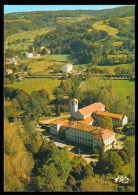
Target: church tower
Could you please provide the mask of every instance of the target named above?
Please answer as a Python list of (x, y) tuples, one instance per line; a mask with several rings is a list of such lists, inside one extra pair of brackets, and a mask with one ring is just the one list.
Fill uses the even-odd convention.
[(78, 99), (74, 98), (70, 100), (70, 105), (71, 117), (74, 118), (75, 118), (75, 114), (78, 110)]

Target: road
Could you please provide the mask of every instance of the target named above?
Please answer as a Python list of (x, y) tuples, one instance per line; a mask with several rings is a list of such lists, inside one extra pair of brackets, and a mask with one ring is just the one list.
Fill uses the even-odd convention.
[(48, 124), (53, 121), (59, 119), (66, 117), (70, 117), (70, 115), (63, 115), (65, 116), (56, 117), (51, 119), (45, 120), (39, 120), (39, 123), (42, 124)]

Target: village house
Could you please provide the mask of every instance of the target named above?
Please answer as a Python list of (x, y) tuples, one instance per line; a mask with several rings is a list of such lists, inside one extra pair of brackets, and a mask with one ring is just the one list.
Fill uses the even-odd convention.
[(33, 57), (33, 53), (25, 53), (25, 57), (28, 58), (32, 58)]
[(6, 69), (8, 70), (5, 70), (4, 75), (9, 75), (14, 72), (10, 69)]
[(62, 72), (65, 73), (71, 72), (73, 69), (73, 68), (72, 64), (67, 64), (63, 66), (62, 67)]

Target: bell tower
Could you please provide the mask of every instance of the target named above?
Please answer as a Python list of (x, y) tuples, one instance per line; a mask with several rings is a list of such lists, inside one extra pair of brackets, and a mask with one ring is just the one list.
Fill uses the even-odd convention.
[(70, 105), (71, 117), (74, 118), (75, 118), (75, 114), (78, 110), (78, 99), (74, 98), (70, 100)]

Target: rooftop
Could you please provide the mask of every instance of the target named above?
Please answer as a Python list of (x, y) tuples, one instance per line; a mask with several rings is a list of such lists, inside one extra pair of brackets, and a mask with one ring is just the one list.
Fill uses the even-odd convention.
[(96, 103), (98, 102), (94, 103), (90, 105), (83, 108), (79, 109), (79, 112), (83, 115), (88, 115), (92, 113), (93, 112), (97, 111), (102, 108), (105, 107), (101, 102)]
[(90, 116), (91, 117), (88, 117), (84, 120), (77, 121), (84, 124), (87, 124), (95, 120)]
[(122, 120), (124, 116), (119, 114), (110, 113), (105, 111), (98, 111), (97, 110), (96, 115), (109, 116), (109, 117), (118, 119)]
[(78, 101), (78, 99), (74, 98), (69, 101), (73, 102)]
[(71, 122), (69, 127), (72, 128), (77, 129), (83, 131), (89, 132), (95, 134), (95, 133), (99, 133), (105, 129), (98, 127), (85, 124), (84, 124), (80, 122), (73, 122), (75, 121)]
[(62, 124), (64, 122), (60, 120), (55, 120), (50, 123), (51, 124), (56, 124), (54, 125)]
[(69, 66), (71, 66), (73, 65), (69, 63), (70, 64), (63, 65), (67, 67)]

